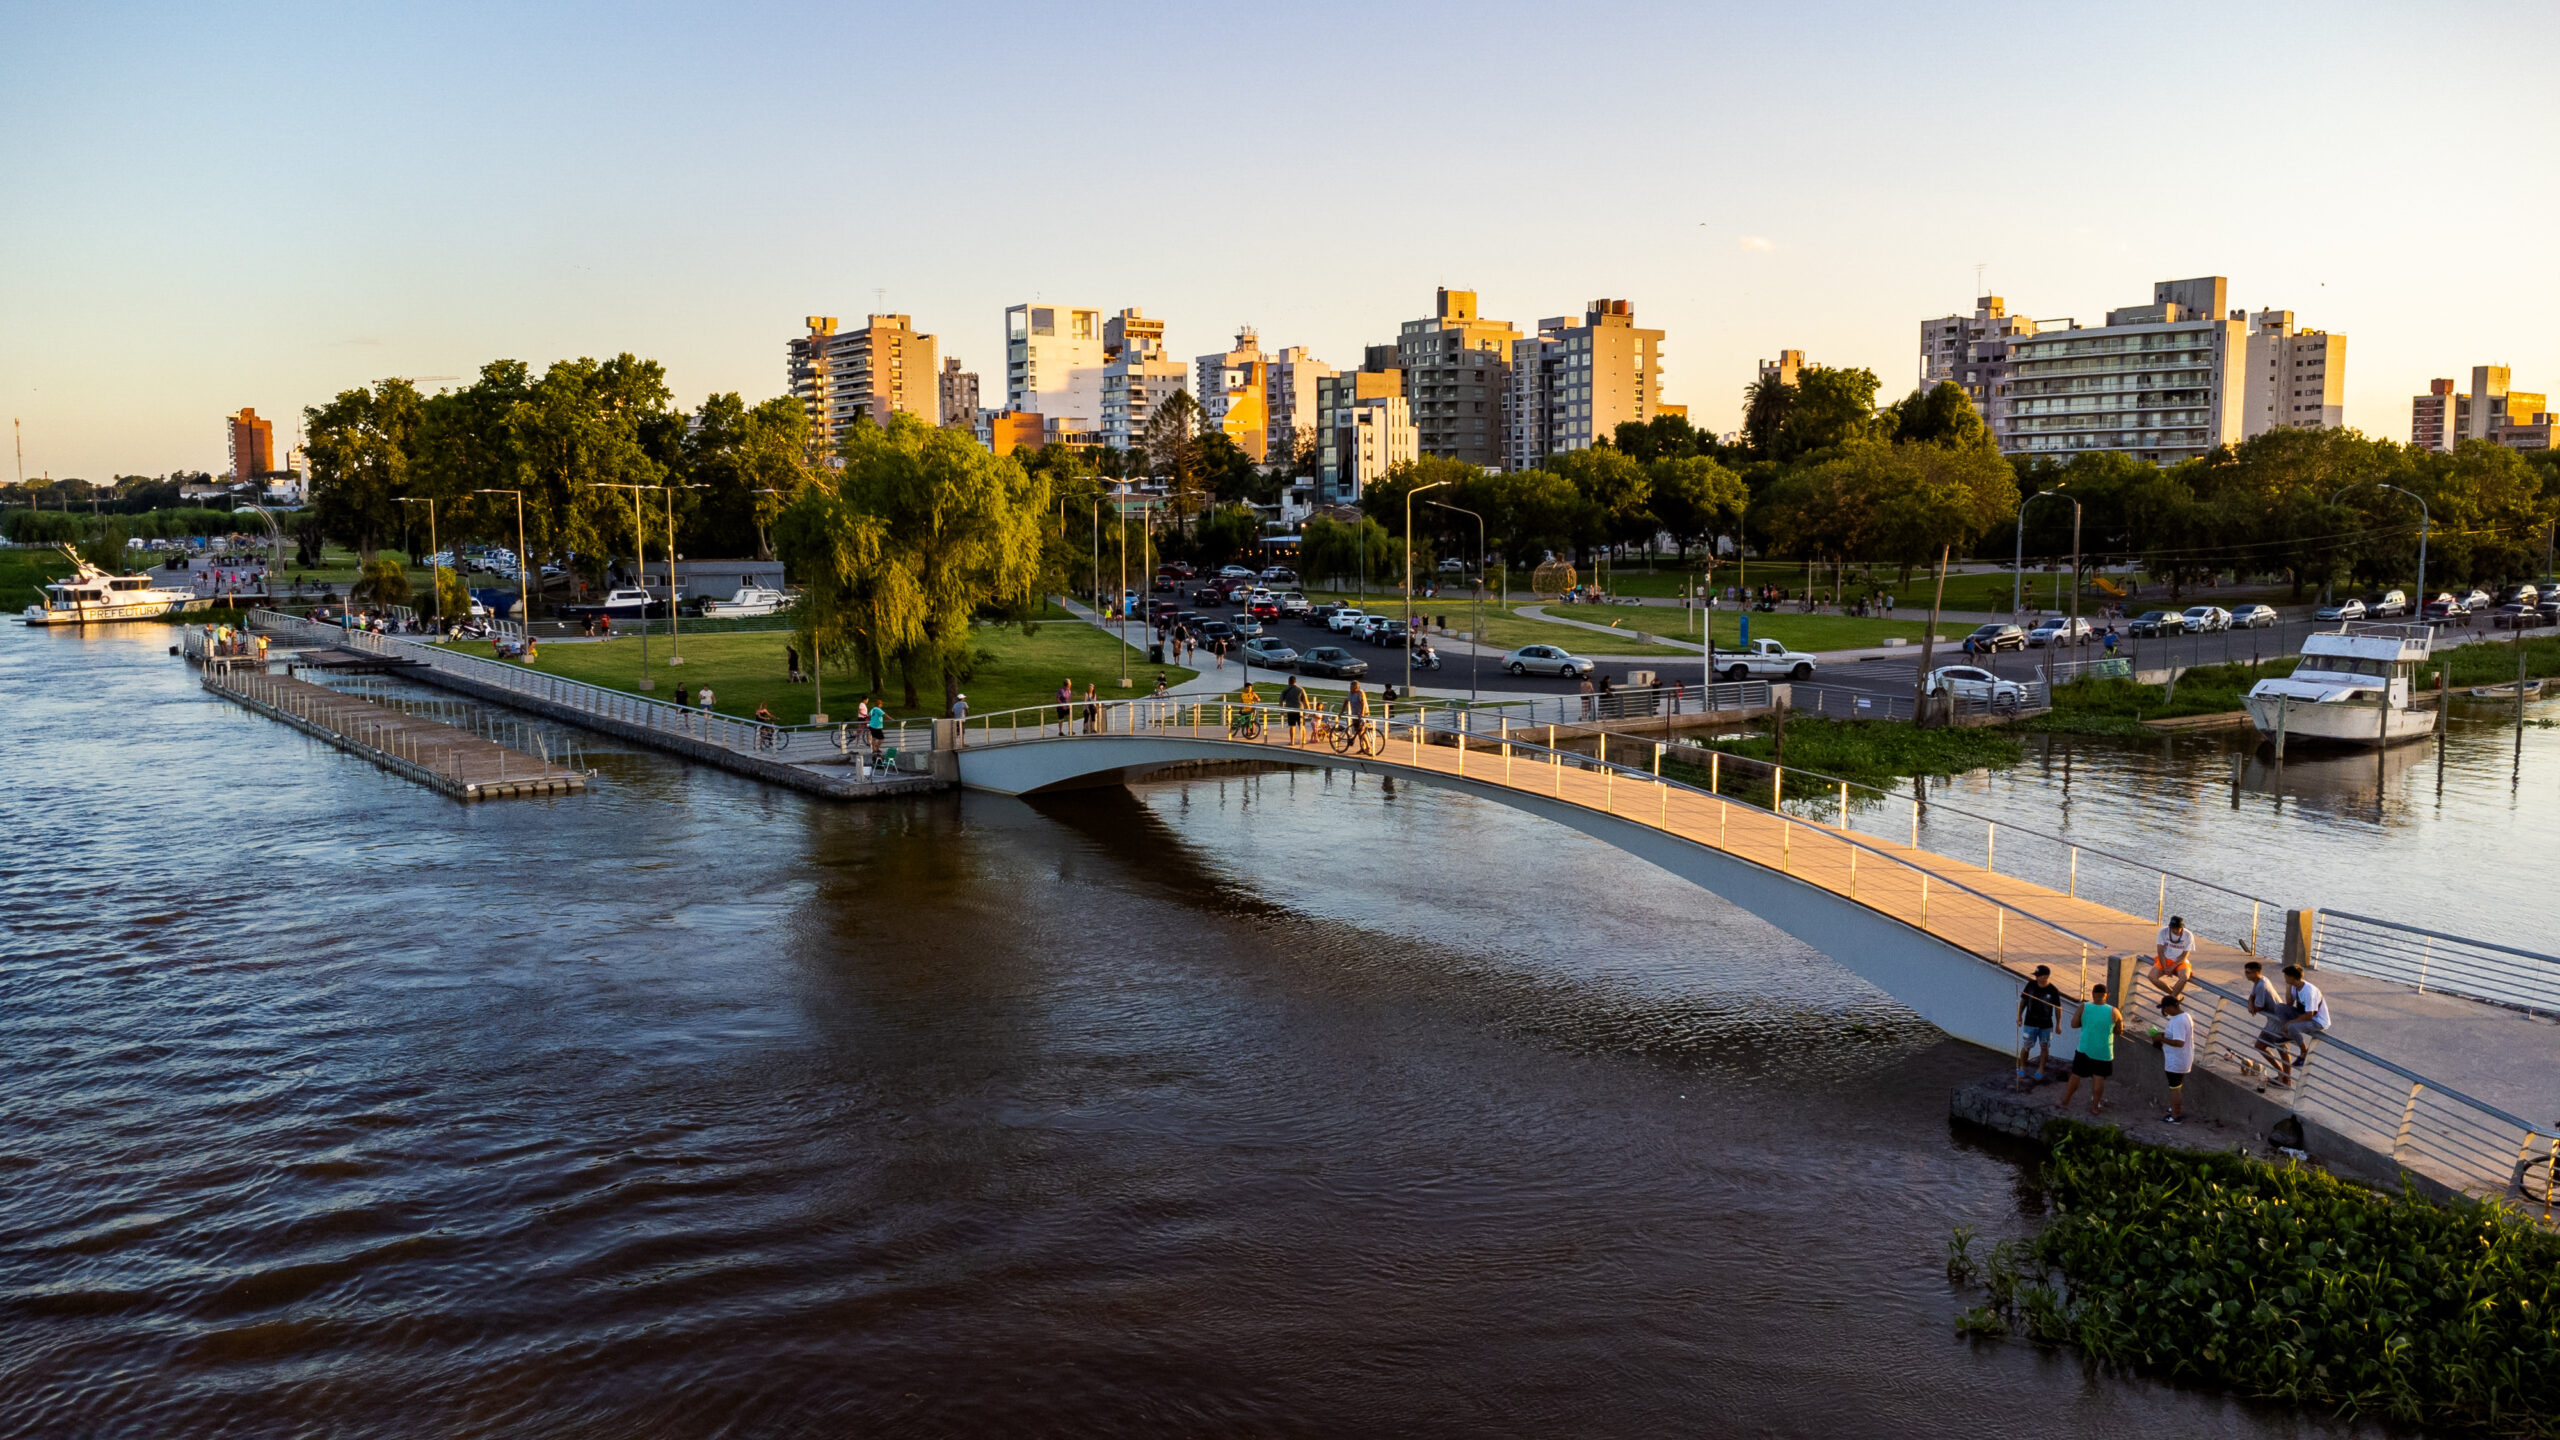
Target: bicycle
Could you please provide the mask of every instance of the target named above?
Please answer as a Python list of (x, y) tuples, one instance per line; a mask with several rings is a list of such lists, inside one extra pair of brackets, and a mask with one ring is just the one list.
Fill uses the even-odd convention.
[(1365, 716), (1348, 716), (1339, 724), (1331, 726), (1327, 739), (1334, 753), (1347, 755), (1356, 749), (1364, 755), (1372, 757), (1382, 754), (1385, 741), (1384, 733)]
[(1265, 725), (1259, 706), (1239, 706), (1231, 716), (1228, 727), (1229, 738), (1250, 741), (1259, 741), (1264, 737)]
[(790, 735), (775, 725), (759, 723), (755, 727), (756, 748), (763, 752), (779, 752), (789, 749)]

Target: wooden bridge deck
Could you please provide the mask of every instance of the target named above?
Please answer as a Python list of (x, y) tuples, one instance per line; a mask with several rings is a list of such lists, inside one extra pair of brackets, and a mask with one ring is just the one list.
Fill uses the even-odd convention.
[(580, 792), (585, 788), (585, 776), (453, 726), (304, 681), (218, 661), (206, 668), (205, 687), (457, 799), (468, 800)]

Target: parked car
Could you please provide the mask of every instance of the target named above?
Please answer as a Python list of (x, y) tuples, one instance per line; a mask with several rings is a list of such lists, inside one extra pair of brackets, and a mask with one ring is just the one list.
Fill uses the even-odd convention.
[(1991, 705), (1995, 708), (2014, 708), (2024, 703), (2027, 691), (2021, 683), (2005, 679), (1978, 667), (1960, 665), (1939, 668), (1931, 672), (1927, 688), (1929, 693), (1951, 695), (1961, 700)]
[(2536, 628), (2544, 623), (2539, 606), (2509, 602), (2496, 607), (2491, 616), (2492, 628), (2513, 630)]
[(1280, 595), (1278, 602), (1279, 611), (1284, 616), (1304, 617), (1309, 613), (1310, 605), (1305, 595), (1292, 589)]
[(2519, 584), (2501, 596), (2501, 603), (2508, 603), (2535, 606), (2540, 598), (2536, 586), (2529, 584)]
[(1961, 646), (1967, 654), (1996, 653), (2003, 650), (2025, 650), (2027, 642), (2025, 632), (2014, 624), (1995, 622), (1979, 626), (1965, 638)]
[(2496, 602), (2495, 598), (2484, 589), (2474, 587), (2461, 599), (2466, 609), (2476, 611), (2493, 606)]
[(1374, 616), (1361, 637), (1373, 645), (1385, 646), (1403, 643), (1407, 635), (1406, 623), (1400, 619)]
[(2192, 633), (2216, 633), (2230, 629), (2233, 618), (2231, 612), (2212, 605), (2199, 605), (2188, 608), (2184, 613), (2187, 629)]
[(1306, 624), (1318, 627), (1329, 628), (1330, 618), (1344, 607), (1333, 603), (1326, 603), (1309, 607), (1301, 617)]
[(2031, 649), (2090, 643), (2096, 635), (2095, 627), (2086, 619), (2066, 616), (2051, 616), (2042, 620), (2026, 634), (2026, 643)]
[(1366, 613), (1354, 607), (1339, 607), (1326, 620), (1328, 629), (1337, 634), (1355, 633), (1358, 628), (1368, 617)]
[(1287, 587), (1294, 586), (1300, 581), (1296, 571), (1284, 566), (1272, 566), (1263, 571), (1260, 578), (1267, 583), (1276, 587)]
[(1240, 638), (1232, 624), (1222, 620), (1209, 620), (1195, 627), (1194, 634), (1198, 642), (1205, 646), (1221, 641), (1234, 641)]
[(1240, 615), (1230, 622), (1230, 628), (1236, 636), (1251, 637), (1261, 635), (1263, 631), (1262, 623), (1248, 615)]
[(1298, 658), (1298, 652), (1279, 639), (1265, 636), (1247, 640), (1241, 648), (1240, 655), (1244, 661), (1274, 669), (1288, 669)]
[(2368, 612), (2367, 607), (2361, 599), (2350, 597), (2342, 601), (2321, 607), (2315, 611), (2315, 618), (2322, 621), (2356, 621), (2365, 619)]
[(2404, 591), (2395, 589), (2387, 591), (2369, 605), (2369, 615), (2376, 619), (2406, 616), (2410, 610), (2410, 603)]
[(1464, 562), (1454, 557), (1441, 559), (1437, 568), (1441, 573), (1456, 574), (1463, 574), (1466, 569)]
[(1357, 658), (1338, 646), (1318, 646), (1297, 656), (1296, 667), (1300, 674), (1328, 678), (1350, 679), (1365, 676), (1368, 670), (1367, 662)]
[(1574, 656), (1559, 647), (1544, 645), (1529, 645), (1507, 653), (1502, 662), (1502, 668), (1511, 675), (1522, 676), (1532, 673), (1551, 673), (1560, 677), (1573, 678), (1590, 674), (1595, 667), (1592, 660)]
[(2232, 611), (2231, 628), (2241, 629), (2273, 628), (2281, 623), (2279, 614), (2272, 606), (2261, 604), (2245, 604)]
[(1248, 604), (1248, 614), (1257, 619), (1276, 621), (1281, 618), (1282, 610), (1280, 603), (1277, 599), (1265, 595), (1254, 599)]
[(2186, 633), (2186, 620), (2182, 613), (2154, 609), (2132, 620), (2127, 632), (2135, 638), (2172, 636)]
[(2449, 622), (2467, 620), (2470, 615), (2470, 608), (2447, 591), (2438, 595), (2424, 606), (2421, 613), (2422, 618), (2430, 621)]
[(1256, 578), (1256, 572), (1244, 566), (1230, 564), (1221, 568), (1217, 576), (1221, 579), (1240, 579), (1249, 581)]

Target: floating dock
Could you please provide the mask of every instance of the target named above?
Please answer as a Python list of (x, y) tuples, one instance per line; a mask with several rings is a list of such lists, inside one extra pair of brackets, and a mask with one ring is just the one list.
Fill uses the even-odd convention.
[(204, 665), (204, 687), (458, 801), (583, 792), (585, 775), (449, 725), (301, 680), (270, 674), (256, 661), (215, 658)]

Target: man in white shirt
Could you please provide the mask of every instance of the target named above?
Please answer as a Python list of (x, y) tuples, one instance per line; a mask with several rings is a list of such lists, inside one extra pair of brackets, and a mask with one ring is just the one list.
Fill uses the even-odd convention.
[(2283, 971), (2288, 983), (2288, 999), (2294, 1011), (2285, 1028), (2286, 1037), (2298, 1047), (2291, 1061), (2291, 1069), (2298, 1070), (2307, 1064), (2312, 1039), (2328, 1032), (2331, 1027), (2331, 1014), (2323, 993), (2304, 978), (2302, 967), (2289, 965)]
[(2194, 1064), (2195, 1049), (2191, 1017), (2185, 1013), (2182, 1003), (2173, 996), (2160, 1001), (2163, 1023), (2155, 1042), (2163, 1050), (2164, 1076), (2170, 1099), (2170, 1109), (2165, 1121), (2172, 1124), (2183, 1124), (2183, 1085)]
[(2195, 935), (2185, 927), (2182, 916), (2171, 916), (2167, 926), (2157, 932), (2155, 949), (2153, 981), (2164, 997), (2164, 1015), (2166, 998), (2180, 998), (2194, 976), (2190, 957), (2195, 945)]

